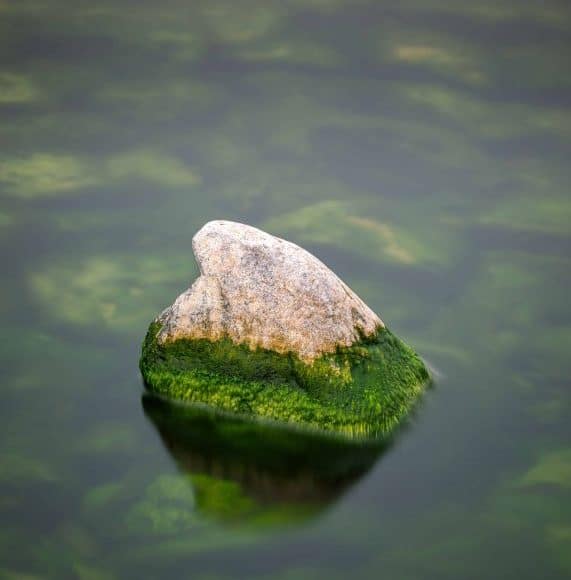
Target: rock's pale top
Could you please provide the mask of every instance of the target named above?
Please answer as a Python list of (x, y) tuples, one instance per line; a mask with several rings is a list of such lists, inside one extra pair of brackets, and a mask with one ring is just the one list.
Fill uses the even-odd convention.
[(163, 325), (158, 337), (160, 344), (182, 338), (215, 340), (229, 338), (236, 343), (248, 345), (252, 348), (260, 347), (281, 353), (294, 352), (303, 360), (309, 362), (322, 354), (335, 351), (338, 346), (349, 346), (364, 337), (371, 336), (384, 325), (380, 319), (356, 294), (316, 257), (293, 243), (278, 238), (248, 225), (227, 221), (210, 221), (193, 238), (193, 249), (201, 274), (191, 287), (178, 297), (173, 304), (162, 312), (157, 320)]

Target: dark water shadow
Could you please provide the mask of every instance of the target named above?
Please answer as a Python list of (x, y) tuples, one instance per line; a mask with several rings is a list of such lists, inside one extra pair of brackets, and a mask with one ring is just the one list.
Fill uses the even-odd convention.
[[(306, 521), (321, 513), (336, 502), (371, 469), (374, 464), (394, 444), (395, 438), (363, 442), (351, 441), (218, 414), (209, 409), (173, 403), (146, 393), (142, 397), (143, 412), (157, 430), (165, 447), (183, 473), (189, 475), (194, 485), (198, 487), (196, 508), (202, 515), (220, 520), (238, 522), (252, 519), (276, 524)], [(213, 498), (214, 489), (220, 491), (222, 483), (232, 485), (221, 497)]]

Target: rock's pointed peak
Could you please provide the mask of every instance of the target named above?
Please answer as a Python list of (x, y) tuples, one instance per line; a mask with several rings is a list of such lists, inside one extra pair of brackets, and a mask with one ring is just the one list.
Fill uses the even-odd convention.
[(219, 340), (226, 337), (238, 344), (246, 344), (253, 348), (259, 347), (280, 353), (293, 352), (302, 360), (310, 361), (325, 353), (334, 352), (337, 348), (350, 346), (364, 337), (371, 336), (384, 326), (379, 317), (323, 263), (303, 248), (251, 226), (231, 221), (215, 220), (204, 225), (193, 238), (192, 246), (201, 274), (198, 280), (173, 303), (159, 318), (163, 326), (159, 336), (160, 343), (182, 338)]

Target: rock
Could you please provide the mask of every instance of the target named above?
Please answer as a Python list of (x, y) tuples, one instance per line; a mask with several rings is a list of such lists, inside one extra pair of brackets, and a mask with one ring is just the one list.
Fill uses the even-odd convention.
[(354, 436), (374, 436), (387, 433), (405, 416), (429, 379), (426, 367), (414, 351), (390, 332), (376, 314), (324, 264), (306, 250), (250, 226), (227, 221), (214, 221), (206, 224), (193, 238), (193, 250), (200, 269), (200, 277), (152, 322), (144, 344), (140, 366), (149, 389), (171, 398), (210, 405), (222, 411)]
[(259, 347), (281, 353), (294, 352), (305, 362), (310, 362), (322, 354), (334, 352), (338, 347), (348, 347), (362, 338), (372, 336), (384, 325), (371, 309), (328, 268), (309, 252), (292, 243), (278, 238), (250, 226), (227, 221), (213, 221), (208, 223), (193, 237), (193, 249), (201, 274), (194, 284), (160, 315), (159, 320), (163, 326), (158, 338), (161, 343), (181, 338), (218, 340), (225, 337), (254, 349)]

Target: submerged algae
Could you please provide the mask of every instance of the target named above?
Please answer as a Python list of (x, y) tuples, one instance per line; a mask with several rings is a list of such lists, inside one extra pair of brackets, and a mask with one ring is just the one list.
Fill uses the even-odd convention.
[(293, 353), (282, 354), (264, 349), (251, 350), (248, 346), (225, 339), (212, 342), (206, 339), (181, 339), (161, 343), (156, 339), (162, 324), (152, 322), (143, 345), (140, 367), (148, 388), (155, 393), (186, 402), (206, 404), (225, 412), (359, 438), (386, 435), (405, 417), (430, 378), (423, 362), (413, 350), (385, 328), (349, 347), (340, 347), (333, 353), (325, 354), (310, 363), (303, 362)]

